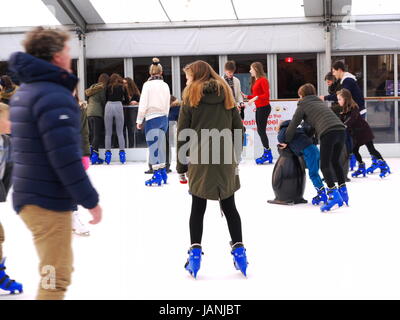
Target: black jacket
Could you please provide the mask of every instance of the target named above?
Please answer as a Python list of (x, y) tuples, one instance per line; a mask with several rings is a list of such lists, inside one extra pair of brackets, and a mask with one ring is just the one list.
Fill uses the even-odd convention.
[[(288, 145), (289, 148), (298, 156), (302, 156), (303, 154), (303, 150), (309, 146), (313, 144), (313, 140), (306, 134), (304, 129), (302, 128), (297, 128), (294, 137)], [(285, 142), (285, 138), (286, 130), (290, 123), (290, 120), (288, 120), (283, 122), (280, 126), (280, 130), (279, 130), (277, 138), (279, 143), (283, 143)]]

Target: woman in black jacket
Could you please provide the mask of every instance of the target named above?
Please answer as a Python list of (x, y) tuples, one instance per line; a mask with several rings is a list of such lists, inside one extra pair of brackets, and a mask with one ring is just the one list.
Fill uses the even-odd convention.
[(373, 143), (374, 135), (368, 123), (364, 120), (360, 114), (358, 106), (353, 99), (350, 91), (346, 89), (342, 89), (337, 93), (338, 102), (342, 109), (341, 117), (349, 132), (353, 140), (354, 147), (353, 148), (353, 152), (359, 164), (358, 170), (352, 174), (352, 177), (357, 177), (360, 175), (366, 176), (367, 170), (360, 154), (359, 150), (362, 145), (366, 146), (369, 152), (377, 161), (378, 166), (381, 170), (380, 177), (382, 178), (390, 174), (390, 169), (380, 153), (375, 148)]
[(124, 108), (124, 129), (123, 129), (126, 145), (129, 149), (134, 147), (134, 136), (136, 128), (136, 120), (138, 111), (138, 107), (140, 98), (140, 91), (135, 83), (132, 78), (126, 77), (123, 81), (128, 94), (128, 100), (123, 102)]

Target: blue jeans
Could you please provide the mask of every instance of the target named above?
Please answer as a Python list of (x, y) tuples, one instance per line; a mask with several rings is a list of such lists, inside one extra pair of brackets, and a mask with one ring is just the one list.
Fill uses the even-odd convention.
[(323, 187), (323, 183), (319, 173), (320, 153), (318, 147), (313, 144), (302, 150), (304, 160), (309, 171), (309, 176), (315, 188), (319, 189)]
[(145, 122), (145, 129), (146, 141), (148, 146), (150, 150), (149, 163), (150, 165), (165, 164), (166, 162), (166, 134), (168, 127), (168, 117), (166, 116), (156, 117)]

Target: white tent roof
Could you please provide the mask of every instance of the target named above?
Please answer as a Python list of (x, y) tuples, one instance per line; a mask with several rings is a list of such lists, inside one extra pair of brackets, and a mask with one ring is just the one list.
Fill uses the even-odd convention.
[(384, 20), (386, 15), (400, 14), (400, 1), (396, 0), (282, 0), (275, 1), (269, 0), (111, 0), (13, 0), (2, 3), (2, 12), (5, 12), (0, 20), (0, 27), (12, 28), (17, 27), (27, 27), (41, 25), (77, 25), (82, 29), (92, 25), (132, 24), (161, 23), (169, 24), (208, 21), (213, 24), (218, 21), (230, 21), (239, 23), (244, 20), (267, 19), (277, 19), (323, 17), (326, 12), (325, 3), (332, 3), (331, 14), (334, 16), (351, 14), (352, 16), (369, 15), (379, 15), (379, 19)]

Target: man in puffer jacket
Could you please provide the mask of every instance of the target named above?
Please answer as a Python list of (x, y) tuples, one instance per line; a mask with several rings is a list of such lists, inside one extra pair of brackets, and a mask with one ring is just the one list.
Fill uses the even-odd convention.
[(11, 70), (15, 72), (22, 84), (10, 102), (14, 167), (13, 174), (13, 206), (33, 235), (34, 243), (40, 259), (41, 284), (38, 291), (37, 299), (62, 299), (71, 281), (72, 265), (72, 211), (79, 205), (87, 208), (93, 217), (92, 224), (100, 222), (102, 213), (97, 192), (93, 187), (85, 171), (81, 160), (82, 156), (80, 126), (80, 111), (72, 94), (78, 80), (71, 72), (71, 60), (68, 43), (69, 35), (61, 30), (38, 27), (27, 33), (24, 43), (26, 53), (17, 52), (12, 55), (9, 62)]
[[(341, 61), (336, 61), (332, 67), (332, 72), (335, 77), (340, 83), (340, 89), (345, 88), (343, 89), (348, 89), (351, 93), (354, 100), (359, 107), (361, 117), (365, 119), (366, 113), (367, 111), (365, 107), (365, 101), (362, 92), (357, 83), (357, 79), (354, 75), (350, 73), (345, 71), (346, 69), (344, 63)], [(336, 92), (325, 96), (320, 96), (321, 99), (325, 101), (332, 101), (337, 102)]]

